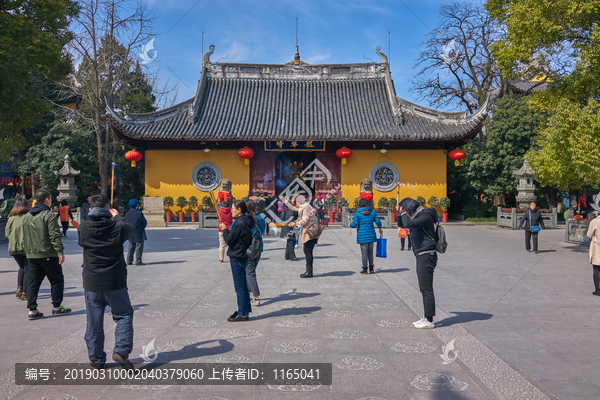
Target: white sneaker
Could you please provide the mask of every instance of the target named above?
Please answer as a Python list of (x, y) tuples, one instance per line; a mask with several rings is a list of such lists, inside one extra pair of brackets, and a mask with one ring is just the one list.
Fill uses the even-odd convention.
[(421, 323), (425, 320), (427, 319), (423, 316), (422, 318), (417, 321), (413, 322), (412, 325), (415, 326)]
[(434, 329), (435, 327), (435, 326), (434, 322), (430, 322), (426, 319), (424, 319), (424, 320), (413, 326), (417, 329)]
[(251, 304), (253, 306), (260, 306), (260, 300), (255, 298), (256, 299), (252, 299)]

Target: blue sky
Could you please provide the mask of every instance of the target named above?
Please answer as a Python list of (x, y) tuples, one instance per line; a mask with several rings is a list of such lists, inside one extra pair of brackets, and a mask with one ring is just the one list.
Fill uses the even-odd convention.
[(148, 66), (159, 71), (160, 84), (180, 82), (177, 102), (183, 101), (194, 96), (200, 75), (202, 58), (202, 29), (204, 29), (204, 52), (208, 51), (208, 46), (213, 43), (216, 48), (211, 60), (246, 63), (261, 63), (282, 64), (293, 60), (295, 49), (295, 15), (299, 16), (299, 42), (301, 58), (311, 64), (370, 62), (364, 56), (378, 62), (379, 58), (374, 50), (376, 46), (381, 46), (383, 52), (388, 54), (388, 29), (392, 30), (390, 59), (392, 76), (398, 96), (428, 106), (427, 101), (419, 101), (416, 95), (410, 92), (410, 81), (417, 71), (413, 67), (427, 33), (437, 25), (440, 6), (451, 1), (433, 0), (414, 1), (386, 0), (299, 0), (255, 1), (241, 0), (212, 1), (202, 0), (149, 0), (148, 4), (157, 16), (155, 27), (157, 35), (153, 45), (158, 57)]

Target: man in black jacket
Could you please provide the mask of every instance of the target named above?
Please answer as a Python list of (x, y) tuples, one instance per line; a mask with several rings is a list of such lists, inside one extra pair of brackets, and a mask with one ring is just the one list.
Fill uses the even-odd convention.
[(137, 199), (131, 199), (129, 202), (130, 209), (126, 215), (126, 219), (131, 225), (135, 227), (135, 234), (130, 238), (127, 259), (127, 265), (132, 265), (135, 252), (135, 266), (142, 266), (147, 264), (142, 262), (142, 255), (144, 247), (144, 243), (147, 239), (145, 229), (147, 225), (147, 221), (142, 212), (137, 209), (139, 203)]
[[(536, 255), (538, 252), (538, 237), (539, 229), (545, 229), (541, 211), (536, 205), (535, 201), (530, 202), (530, 207), (524, 214), (520, 220), (518, 229), (523, 229), (523, 224), (525, 224), (525, 243), (526, 249), (529, 253), (531, 250), (531, 239), (533, 239), (533, 249)], [(535, 230), (534, 227), (538, 227)]]
[(422, 293), (424, 309), (424, 317), (412, 324), (416, 329), (433, 329), (435, 326), (432, 319), (435, 315), (435, 300), (433, 288), (433, 275), (437, 262), (436, 244), (437, 244), (435, 225), (437, 221), (437, 213), (435, 208), (423, 208), (416, 200), (409, 198), (405, 198), (400, 203), (398, 207), (398, 226), (409, 229), (414, 253), (416, 258), (416, 268), (420, 291)]
[(79, 244), (83, 249), (83, 286), (85, 295), (87, 319), (87, 328), (85, 336), (91, 365), (97, 368), (103, 368), (105, 363), (103, 319), (106, 306), (110, 306), (113, 318), (116, 324), (115, 333), (115, 345), (112, 358), (121, 365), (122, 369), (134, 369), (127, 356), (132, 352), (133, 340), (133, 311), (127, 289), (127, 271), (123, 251), (123, 243), (134, 235), (135, 228), (118, 214), (118, 210), (110, 209), (110, 201), (105, 195), (94, 195), (91, 199), (90, 221), (82, 221), (78, 228)]

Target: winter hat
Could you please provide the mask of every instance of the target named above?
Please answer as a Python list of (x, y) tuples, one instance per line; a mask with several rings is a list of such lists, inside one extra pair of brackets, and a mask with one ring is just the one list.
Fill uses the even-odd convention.
[(129, 206), (130, 208), (134, 208), (138, 206), (139, 202), (137, 199), (131, 199), (129, 202)]
[(295, 202), (298, 204), (302, 204), (306, 202), (306, 200), (304, 196), (303, 195), (299, 195), (295, 198)]

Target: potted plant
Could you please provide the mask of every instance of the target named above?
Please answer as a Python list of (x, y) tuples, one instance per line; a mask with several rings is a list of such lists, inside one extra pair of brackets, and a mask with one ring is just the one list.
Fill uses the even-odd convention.
[(392, 197), (390, 197), (389, 200), (389, 207), (392, 211), (392, 222), (395, 221), (396, 221), (397, 211), (396, 213), (397, 205), (398, 203), (396, 198)]
[(211, 197), (207, 195), (208, 196), (204, 196), (202, 200), (202, 205), (205, 211), (207, 211), (211, 206), (212, 208), (212, 201)]
[(179, 196), (176, 201), (176, 205), (180, 208), (179, 217), (179, 222), (182, 223), (184, 222), (184, 216), (185, 214), (183, 210), (188, 204), (188, 203), (187, 199), (183, 196)]
[(426, 204), (426, 199), (424, 197), (420, 196), (419, 195), (416, 199), (416, 200), (419, 204), (419, 205), (424, 207)]
[(358, 207), (359, 197), (355, 197), (353, 204), (353, 206), (354, 210), (358, 209)]
[(174, 205), (174, 201), (172, 197), (167, 195), (164, 199), (163, 203), (164, 207), (166, 210), (166, 222), (169, 223), (171, 222), (172, 213), (170, 209)]
[(329, 222), (334, 222), (335, 220), (335, 212), (334, 210), (337, 205), (337, 201), (336, 197), (332, 194), (330, 194), (326, 199), (325, 203), (327, 208), (328, 208), (329, 214)]
[(191, 196), (188, 200), (188, 204), (190, 208), (191, 210), (192, 208), (191, 215), (191, 222), (196, 222), (197, 214), (196, 210), (198, 207), (198, 201), (197, 197), (193, 196)]
[(339, 201), (338, 204), (339, 207), (348, 207), (349, 203), (348, 200), (342, 197)]
[(448, 216), (448, 209), (450, 205), (450, 198), (446, 196), (445, 196), (440, 199), (439, 204), (440, 208), (442, 208), (443, 212), (443, 222), (447, 222)]
[(431, 196), (428, 200), (427, 202), (430, 207), (437, 208), (439, 205), (439, 199), (435, 196)]
[(378, 201), (377, 206), (380, 208), (384, 211), (389, 207), (389, 201), (387, 198), (383, 197), (381, 197)]

